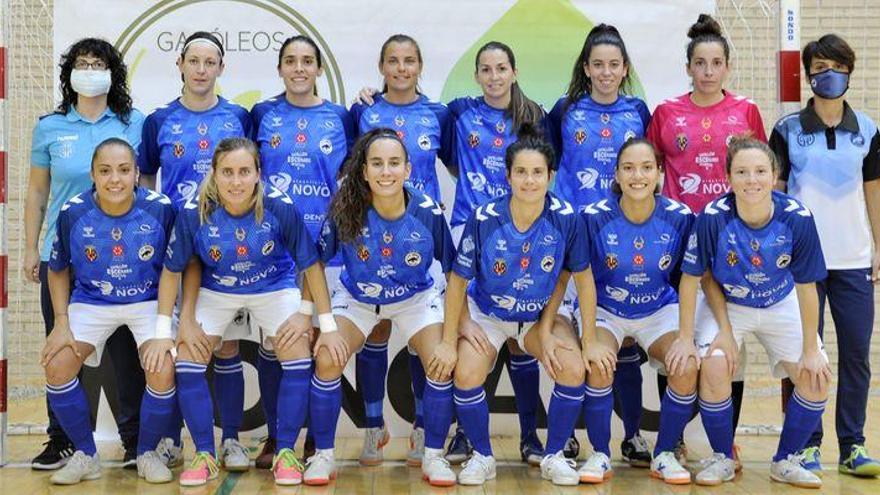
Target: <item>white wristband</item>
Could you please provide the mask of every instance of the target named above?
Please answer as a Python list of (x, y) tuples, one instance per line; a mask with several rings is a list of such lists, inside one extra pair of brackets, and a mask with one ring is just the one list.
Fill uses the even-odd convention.
[(322, 314), (319, 314), (318, 317), (319, 326), (321, 333), (330, 333), (334, 332), (338, 330), (334, 317), (332, 313), (326, 313)]
[(156, 321), (155, 338), (160, 339), (175, 339), (172, 331), (172, 319), (170, 316), (159, 314), (157, 317)]
[(298, 312), (303, 315), (310, 316), (314, 314), (314, 309), (315, 307), (313, 302), (306, 300), (302, 300), (299, 307)]

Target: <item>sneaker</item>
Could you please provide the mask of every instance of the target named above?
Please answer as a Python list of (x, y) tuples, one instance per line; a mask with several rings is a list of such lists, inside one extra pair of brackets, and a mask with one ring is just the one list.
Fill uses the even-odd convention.
[(52, 475), (50, 479), (53, 484), (66, 485), (72, 485), (84, 480), (93, 480), (101, 477), (101, 467), (98, 455), (90, 456), (78, 450), (71, 456), (63, 467)]
[(359, 464), (366, 466), (374, 466), (382, 464), (383, 460), (383, 447), (390, 441), (390, 434), (384, 426), (382, 427), (367, 428), (365, 431), (364, 442), (362, 452), (359, 458)]
[(137, 469), (137, 439), (130, 439), (128, 440), (123, 440), (124, 456), (123, 455), (122, 465), (123, 469), (133, 470)]
[(209, 481), (217, 478), (219, 474), (219, 467), (216, 460), (212, 454), (208, 452), (197, 452), (195, 456), (188, 467), (181, 473), (179, 481), (181, 486), (198, 486), (206, 484)]
[(144, 478), (147, 483), (167, 483), (173, 480), (173, 475), (171, 471), (165, 464), (160, 456), (154, 451), (148, 451), (137, 457), (136, 462), (137, 473), (140, 478)]
[(540, 466), (542, 463), (545, 456), (544, 448), (537, 434), (534, 430), (525, 435), (521, 440), (520, 447), (521, 460), (532, 466)]
[(545, 456), (540, 463), (541, 477), (546, 480), (550, 480), (554, 485), (567, 486), (575, 486), (579, 484), (580, 480), (579, 474), (575, 469), (576, 464), (574, 460), (567, 459), (562, 451), (555, 454)]
[(314, 486), (327, 485), (331, 480), (335, 479), (337, 474), (334, 454), (330, 448), (326, 450), (317, 450), (314, 456), (310, 457), (306, 463), (306, 469), (303, 475), (303, 480), (306, 485)]
[(458, 477), (459, 484), (466, 485), (482, 485), (488, 480), (495, 479), (496, 475), (496, 462), (494, 456), (484, 456), (478, 452), (474, 452), (470, 459), (463, 464), (463, 468)]
[(563, 449), (564, 456), (568, 459), (575, 459), (579, 456), (580, 446), (579, 442), (572, 433), (572, 436), (567, 440)]
[(819, 447), (807, 447), (797, 454), (801, 459), (801, 466), (821, 478), (822, 474), (821, 455)]
[(461, 427), (457, 427), (454, 435), (447, 446), (445, 458), (450, 464), (455, 465), (461, 464), (472, 456), (474, 451), (472, 445), (465, 435), (463, 430)]
[(172, 469), (183, 465), (183, 458), (182, 447), (175, 445), (173, 439), (165, 437), (160, 440), (155, 450), (158, 455), (168, 469)]
[(294, 451), (289, 448), (284, 448), (275, 456), (272, 467), (274, 479), (276, 485), (289, 486), (302, 484), (303, 479), (302, 471), (305, 469), (296, 457)]
[(223, 468), (227, 471), (234, 472), (240, 472), (247, 471), (250, 466), (250, 461), (247, 448), (236, 439), (228, 438), (223, 441), (220, 452), (220, 456)]
[(613, 471), (609, 457), (605, 454), (601, 452), (593, 452), (588, 458), (578, 471), (579, 478), (580, 482), (594, 484), (601, 483), (609, 479), (613, 476)]
[(421, 463), (422, 473), (422, 478), (433, 486), (438, 486), (442, 487), (455, 485), (456, 481), (456, 475), (452, 470), (449, 463), (444, 457), (441, 449), (435, 450), (431, 449), (426, 451)]
[(711, 457), (705, 460), (701, 463), (703, 467), (696, 476), (695, 481), (697, 485), (708, 486), (716, 486), (734, 479), (735, 475), (735, 464), (734, 460), (721, 453), (714, 453)]
[(315, 439), (311, 434), (307, 432), (307, 433), (303, 447), (303, 462), (308, 459), (315, 455), (316, 449)]
[(649, 445), (645, 439), (638, 434), (632, 438), (621, 442), (621, 451), (623, 460), (633, 467), (646, 468), (650, 467), (652, 457)]
[(814, 474), (801, 466), (801, 458), (793, 453), (786, 458), (775, 462), (771, 462), (770, 471), (770, 478), (774, 481), (784, 483), (803, 488), (820, 488), (822, 485), (822, 480)]
[(41, 453), (34, 457), (31, 463), (31, 468), (35, 470), (54, 470), (63, 467), (73, 455), (75, 451), (73, 444), (67, 441), (61, 441), (51, 438), (43, 444), (45, 447)]
[(673, 452), (666, 451), (661, 453), (654, 458), (651, 464), (651, 476), (659, 479), (669, 484), (689, 484), (691, 481), (691, 475), (679, 462)]
[(275, 460), (276, 440), (271, 437), (267, 437), (260, 452), (255, 459), (255, 465), (256, 469), (266, 469), (264, 470), (272, 469)]
[[(412, 430), (409, 443), (409, 449), (406, 461), (407, 465), (411, 467), (420, 467), (425, 453), (425, 434), (424, 429), (419, 427)], [(438, 485), (442, 487), (446, 485)]]
[(680, 439), (676, 445), (673, 451), (676, 459), (681, 466), (686, 467), (688, 463), (688, 458), (687, 460), (688, 453), (688, 449), (683, 439)]
[(880, 475), (880, 461), (874, 459), (869, 456), (864, 446), (856, 444), (851, 447), (849, 457), (839, 464), (838, 469), (840, 473), (853, 475), (861, 477), (872, 477)]

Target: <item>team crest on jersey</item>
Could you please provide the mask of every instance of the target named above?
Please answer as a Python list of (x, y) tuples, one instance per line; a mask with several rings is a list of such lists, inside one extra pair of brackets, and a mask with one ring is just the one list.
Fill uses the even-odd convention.
[(797, 142), (800, 147), (808, 147), (813, 145), (815, 141), (815, 136), (812, 134), (802, 132), (804, 131), (799, 131), (797, 138)]
[(299, 118), (297, 121), (297, 127), (299, 130), (303, 130), (307, 127), (308, 123), (308, 120), (304, 118)]
[(520, 266), (522, 270), (526, 270), (529, 267), (530, 263), (530, 258), (525, 256), (521, 258), (520, 262)]
[(600, 132), (601, 137), (605, 139), (607, 139), (611, 138), (612, 134), (612, 133), (611, 129), (606, 127), (607, 128), (603, 128)]
[(145, 262), (149, 260), (153, 257), (155, 250), (153, 246), (148, 244), (144, 244), (138, 251), (138, 256), (140, 260)]
[(642, 267), (643, 266), (645, 262), (645, 258), (644, 257), (641, 253), (638, 253), (633, 256), (633, 264), (638, 267)]
[(84, 249), (84, 253), (86, 258), (89, 262), (93, 262), (97, 259), (98, 255), (95, 246), (91, 245), (87, 245)]
[(276, 149), (281, 144), (282, 140), (280, 133), (274, 133), (271, 137), (269, 143), (269, 144), (272, 149)]
[(406, 121), (404, 117), (400, 115), (397, 115), (394, 120), (395, 125), (398, 127), (403, 127)]
[(418, 145), (422, 150), (426, 151), (430, 150), (431, 146), (431, 142), (430, 138), (427, 134), (423, 134), (419, 136), (418, 141)]
[(738, 256), (735, 251), (729, 250), (726, 257), (726, 261), (728, 265), (732, 267), (736, 265), (737, 264), (739, 260)]
[(185, 152), (185, 148), (182, 142), (181, 141), (177, 141), (173, 143), (172, 148), (173, 155), (177, 158), (181, 158), (184, 154)]
[(850, 136), (851, 142), (852, 144), (859, 147), (863, 146), (865, 143), (865, 138), (859, 133), (855, 133), (857, 134), (853, 134)]
[(664, 254), (660, 259), (658, 265), (658, 266), (662, 272), (663, 271), (667, 270), (670, 266), (672, 261), (672, 257), (668, 254)]
[(607, 268), (612, 270), (617, 268), (619, 264), (616, 254), (612, 253), (608, 253), (605, 258), (605, 263)]
[(306, 143), (307, 139), (306, 134), (301, 132), (297, 134), (295, 139), (298, 144), (302, 144)]
[(707, 133), (703, 135), (702, 138), (705, 143), (710, 143), (712, 138), (710, 134)]
[(417, 252), (413, 251), (406, 254), (405, 258), (405, 262), (408, 266), (413, 267), (418, 266), (421, 262), (421, 255)]
[(222, 257), (222, 253), (220, 249), (217, 245), (211, 245), (208, 252), (210, 258), (215, 262), (219, 262)]
[(111, 236), (113, 240), (118, 241), (121, 239), (122, 235), (122, 230), (117, 227), (113, 227), (111, 231)]
[(197, 126), (197, 132), (201, 135), (206, 135), (208, 130), (208, 125), (204, 122), (200, 122)]
[(523, 254), (527, 254), (529, 251), (531, 246), (529, 241), (525, 241), (522, 246), (522, 250)]
[(326, 155), (331, 154), (333, 150), (333, 146), (332, 141), (328, 138), (322, 138), (319, 143), (319, 147), (320, 151)]
[(262, 246), (261, 251), (264, 256), (267, 256), (273, 251), (274, 247), (274, 242), (273, 240), (269, 240)]
[(604, 124), (608, 124), (610, 121), (610, 115), (607, 113), (604, 113), (600, 114), (600, 121)]
[(754, 238), (750, 240), (750, 246), (753, 251), (758, 251), (760, 248), (760, 243), (758, 240)]
[(680, 133), (676, 135), (676, 143), (680, 151), (685, 151), (688, 145), (688, 139), (685, 133)]
[(582, 128), (578, 128), (575, 132), (573, 137), (576, 144), (581, 145), (585, 141), (587, 136), (585, 130)]
[(493, 270), (496, 275), (501, 276), (506, 272), (507, 268), (506, 262), (500, 258), (496, 258), (493, 265)]
[(501, 121), (496, 122), (495, 128), (498, 133), (504, 133), (506, 129), (506, 125), (504, 121), (500, 120)]
[(241, 227), (237, 227), (235, 230), (235, 237), (238, 241), (243, 242), (246, 237), (246, 233), (245, 229)]
[(633, 241), (633, 245), (636, 250), (640, 250), (644, 247), (645, 243), (645, 239), (641, 236), (637, 236)]
[(380, 252), (382, 257), (388, 258), (392, 256), (393, 252), (391, 248), (387, 246), (383, 247), (382, 247)]
[(209, 141), (206, 139), (200, 139), (198, 143), (198, 146), (201, 151), (207, 151), (209, 147)]
[(123, 256), (124, 252), (124, 248), (121, 244), (117, 244), (112, 247), (112, 252), (114, 256), (115, 257), (119, 257)]
[(783, 269), (790, 265), (791, 260), (791, 256), (787, 254), (783, 253), (777, 258), (776, 262), (776, 266), (781, 269)]
[(753, 266), (758, 267), (762, 266), (763, 264), (763, 259), (756, 253), (750, 257), (750, 261)]
[(398, 137), (400, 140), (404, 140), (405, 138), (405, 132), (402, 130), (397, 130), (396, 133)]
[(238, 257), (246, 257), (248, 254), (248, 249), (246, 245), (237, 245), (236, 249), (236, 253)]
[(394, 238), (392, 233), (387, 231), (384, 231), (382, 236), (383, 240), (386, 244), (390, 244), (393, 240), (393, 238)]
[(707, 117), (706, 117), (701, 120), (701, 125), (704, 129), (708, 130), (712, 126), (712, 122), (711, 118)]
[(541, 268), (544, 272), (549, 273), (552, 271), (555, 265), (555, 259), (552, 255), (548, 255), (543, 257), (541, 261)]
[(469, 145), (471, 148), (475, 148), (479, 145), (480, 141), (480, 137), (478, 132), (476, 131), (471, 131), (468, 137), (467, 141)]
[(363, 262), (366, 262), (370, 257), (370, 253), (368, 249), (365, 245), (361, 244), (358, 248), (357, 251), (357, 255), (359, 259)]
[(500, 137), (496, 137), (493, 141), (493, 147), (497, 149), (499, 149), (503, 147), (504, 142), (502, 138)]

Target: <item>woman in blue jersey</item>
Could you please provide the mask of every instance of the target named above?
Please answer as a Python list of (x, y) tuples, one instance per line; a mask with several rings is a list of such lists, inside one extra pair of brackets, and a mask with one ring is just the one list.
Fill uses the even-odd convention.
[[(539, 137), (530, 124), (521, 126), (519, 139), (507, 148), (505, 162), (512, 193), (477, 207), (466, 224), (447, 288), (443, 339), (427, 369), (430, 374), (455, 372), (454, 400), (458, 419), (476, 449), (458, 476), (458, 483), (477, 486), (495, 477), (496, 465), (489, 439), (489, 412), (483, 385), (494, 364), (498, 349), (510, 338), (515, 338), (520, 348), (542, 361), (556, 383), (549, 407), (547, 453), (541, 463), (542, 476), (556, 484), (577, 485), (579, 477), (562, 453), (582, 407), (585, 366), (594, 366), (611, 375), (615, 356), (594, 346), (581, 351), (571, 324), (563, 318), (556, 318), (569, 277), (573, 273), (584, 313), (594, 309), (595, 293), (589, 266), (588, 244), (582, 222), (571, 204), (547, 193), (556, 168), (553, 148)], [(476, 345), (459, 337), (464, 326), (478, 326), (488, 339), (488, 345)], [(585, 313), (583, 321), (594, 322), (595, 313)]]
[[(98, 366), (107, 340), (121, 325), (129, 328), (141, 352), (145, 354), (156, 328), (157, 290), (162, 258), (174, 220), (174, 211), (168, 198), (143, 188), (136, 188), (137, 173), (134, 148), (121, 138), (109, 138), (97, 146), (91, 161), (92, 189), (72, 197), (61, 207), (49, 264), (48, 284), (52, 295), (55, 323), (41, 354), (41, 363), (46, 369), (48, 403), (77, 450), (68, 463), (50, 478), (54, 484), (72, 484), (101, 477), (101, 469), (92, 432), (90, 408), (84, 390), (77, 377), (82, 365)], [(141, 405), (137, 463), (139, 475), (153, 484), (172, 480), (171, 472), (153, 449), (166, 431), (176, 402), (172, 363), (168, 355), (160, 371), (151, 372), (145, 359), (147, 387)]]
[[(579, 211), (588, 204), (606, 198), (614, 178), (617, 153), (622, 144), (632, 138), (644, 136), (650, 119), (650, 114), (644, 100), (625, 94), (630, 88), (630, 59), (622, 37), (614, 26), (600, 24), (591, 30), (575, 63), (567, 92), (556, 104), (549, 114), (556, 150), (560, 154), (559, 169), (554, 191), (562, 198), (572, 202)], [(624, 438), (621, 444), (622, 457), (633, 466), (646, 467), (650, 465), (651, 455), (647, 442), (639, 434), (642, 407), (641, 392), (642, 388), (641, 361), (639, 349), (628, 337), (620, 349), (614, 387), (615, 401), (619, 405), (624, 427)]]
[[(170, 198), (178, 209), (183, 203), (196, 197), (199, 185), (210, 170), (214, 148), (223, 138), (249, 136), (251, 132), (251, 120), (245, 109), (215, 94), (216, 81), (224, 71), (224, 50), (220, 41), (215, 35), (202, 31), (197, 31), (186, 38), (181, 53), (176, 62), (183, 84), (181, 95), (162, 107), (158, 108), (145, 119), (138, 157), (141, 185), (160, 191)], [(249, 461), (246, 448), (238, 441), (238, 433), (243, 419), (244, 401), (244, 378), (237, 340), (230, 339), (218, 350), (214, 362), (214, 388), (217, 401), (221, 408), (221, 420), (223, 444), (221, 457), (226, 468), (237, 471), (248, 469)], [(237, 334), (246, 334), (247, 323), (234, 327)], [(157, 189), (156, 175), (161, 169), (161, 183)], [(242, 316), (235, 321), (248, 321)]]
[[(309, 37), (298, 35), (285, 39), (280, 49), (277, 69), (286, 89), (283, 93), (255, 105), (251, 112), (255, 139), (260, 150), (263, 180), (289, 195), (303, 214), (306, 226), (313, 238), (317, 238), (331, 199), (337, 188), (336, 180), (354, 137), (354, 130), (347, 109), (318, 96), (316, 82), (323, 72), (323, 60), (318, 45)], [(256, 459), (256, 468), (270, 469), (275, 449), (275, 414), (281, 369), (273, 352), (260, 347), (257, 363), (262, 403), (268, 428), (268, 437), (263, 449)], [(328, 285), (333, 286), (338, 275), (339, 259), (329, 261), (327, 269)]]
[[(317, 307), (322, 335), (319, 345), (326, 345), (337, 360), (345, 360), (347, 353), (344, 342), (340, 341), (329, 308), (329, 298), (317, 251), (298, 210), (288, 196), (272, 186), (265, 191), (260, 178), (259, 154), (254, 143), (246, 138), (226, 138), (219, 143), (212, 159), (212, 170), (204, 181), (197, 203), (188, 200), (180, 210), (169, 245), (159, 291), (160, 326), (168, 327), (182, 272), (192, 257), (201, 260), (201, 283), (195, 305), (188, 286), (184, 287), (177, 348), (176, 381), (180, 392), (180, 406), (196, 447), (196, 456), (180, 478), (181, 486), (201, 485), (217, 476), (213, 432), (213, 408), (204, 374), (211, 352), (227, 335), (227, 327), (239, 309), (247, 310), (262, 330), (262, 345), (274, 349), (283, 369), (278, 392), (277, 449), (273, 470), (276, 484), (285, 485), (299, 484), (301, 480), (300, 466), (292, 450), (307, 411), (306, 395), (311, 374), (311, 349), (308, 333), (311, 329), (311, 316)], [(296, 288), (297, 271), (304, 276), (303, 292)]]
[[(587, 206), (584, 213), (596, 286), (597, 300), (595, 333), (583, 336), (584, 340), (610, 349), (616, 354), (625, 338), (634, 339), (647, 353), (654, 367), (662, 368), (671, 345), (678, 336), (678, 299), (674, 283), (694, 216), (686, 206), (659, 195), (660, 170), (654, 148), (645, 138), (635, 138), (624, 143), (617, 155), (617, 163), (610, 196)], [(676, 461), (673, 451), (691, 414), (696, 397), (697, 363), (691, 363), (680, 373), (670, 375), (666, 395), (661, 399), (660, 426), (652, 467), (652, 475), (672, 484), (690, 484), (690, 474)], [(579, 470), (580, 482), (600, 483), (612, 476), (609, 445), (613, 377), (594, 372), (588, 373), (584, 411), (585, 424), (594, 452)]]
[[(405, 184), (412, 170), (407, 149), (393, 129), (375, 129), (364, 134), (355, 145), (350, 158), (346, 163), (340, 188), (333, 200), (318, 243), (322, 258), (325, 263), (341, 253), (344, 268), (333, 294), (332, 305), (341, 336), (352, 350), (361, 348), (375, 325), (381, 320), (390, 320), (406, 335), (408, 344), (426, 364), (440, 340), (443, 320), (442, 299), (428, 268), (437, 259), (445, 273), (450, 269), (454, 256), (454, 246), (440, 206), (429, 196)], [(334, 453), (335, 432), (342, 401), (341, 378), (345, 363), (334, 360), (328, 352), (319, 351), (316, 356), (315, 374), (311, 384), (310, 427), (316, 443), (316, 454), (309, 459), (304, 478), (308, 485), (325, 485), (337, 475)], [(452, 416), (451, 381), (449, 372), (429, 375), (424, 398), (426, 446), (422, 467), (425, 478), (433, 485), (444, 486), (455, 484), (455, 476), (441, 453)]]
[[(714, 454), (697, 477), (697, 483), (718, 484), (734, 478), (733, 443), (733, 409), (731, 405), (731, 382), (736, 365), (738, 348), (747, 333), (753, 333), (768, 353), (772, 374), (779, 378), (788, 376), (795, 384), (795, 391), (788, 403), (778, 448), (770, 467), (771, 480), (803, 487), (820, 488), (822, 480), (801, 465), (799, 453), (822, 418), (831, 377), (827, 358), (817, 331), (819, 315), (816, 282), (825, 278), (826, 272), (818, 235), (812, 214), (799, 200), (772, 190), (780, 173), (776, 156), (766, 144), (755, 139), (738, 137), (731, 140), (726, 161), (727, 178), (733, 191), (709, 203), (696, 221), (682, 264), (682, 279), (680, 285), (681, 330), (667, 360), (672, 375), (692, 361), (700, 362), (700, 398), (703, 423)], [(705, 273), (710, 273), (716, 283), (702, 284), (716, 324), (694, 323), (698, 284)]]

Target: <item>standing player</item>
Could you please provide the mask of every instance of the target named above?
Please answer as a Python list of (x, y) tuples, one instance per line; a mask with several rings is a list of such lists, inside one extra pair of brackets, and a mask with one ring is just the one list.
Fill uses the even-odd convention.
[[(274, 187), (265, 192), (260, 177), (258, 150), (247, 138), (226, 138), (218, 144), (212, 162), (212, 168), (200, 191), (198, 203), (188, 200), (180, 211), (166, 257), (159, 295), (159, 317), (169, 323), (181, 273), (192, 257), (198, 257), (203, 265), (202, 279), (195, 308), (182, 306), (175, 379), (181, 392), (180, 405), (196, 447), (196, 456), (180, 478), (181, 486), (201, 485), (217, 476), (213, 435), (213, 408), (204, 374), (213, 349), (218, 347), (238, 308), (248, 309), (262, 330), (265, 339), (261, 344), (275, 349), (283, 369), (278, 394), (277, 450), (273, 468), (276, 483), (282, 485), (300, 484), (302, 478), (301, 467), (292, 450), (307, 411), (306, 397), (311, 373), (311, 347), (307, 334), (311, 329), (311, 315), (317, 306), (322, 335), (321, 342), (341, 361), (347, 353), (344, 343), (340, 341), (329, 308), (329, 299), (323, 274), (313, 242), (293, 201)], [(306, 281), (302, 294), (296, 287), (295, 265)]]
[[(152, 191), (136, 187), (137, 173), (134, 148), (121, 138), (109, 138), (97, 146), (90, 162), (94, 188), (69, 199), (60, 210), (50, 259), (48, 281), (54, 306), (55, 325), (41, 354), (41, 363), (46, 369), (47, 399), (61, 426), (77, 449), (63, 468), (52, 475), (51, 482), (58, 484), (72, 484), (101, 477), (101, 468), (92, 432), (90, 408), (84, 390), (77, 377), (82, 365), (98, 366), (107, 340), (120, 325), (129, 328), (143, 356), (156, 329), (157, 290), (162, 258), (174, 219), (174, 211), (168, 198)], [(138, 474), (151, 482), (169, 482), (172, 474), (153, 449), (168, 429), (176, 400), (171, 359), (166, 358), (161, 372), (146, 374), (147, 387), (141, 405), (137, 458)]]
[[(318, 238), (332, 196), (336, 191), (338, 174), (354, 136), (353, 126), (346, 108), (318, 97), (316, 82), (323, 72), (323, 61), (319, 47), (310, 37), (298, 35), (286, 39), (279, 50), (278, 73), (285, 85), (285, 92), (258, 104), (251, 111), (255, 138), (260, 150), (263, 180), (290, 196), (303, 214), (306, 227), (313, 238)], [(257, 468), (268, 469), (272, 466), (276, 438), (275, 417), (278, 387), (283, 372), (272, 350), (260, 347), (257, 360), (261, 400), (266, 417), (269, 437), (255, 463)], [(333, 273), (338, 272), (339, 260), (331, 260), (330, 266)], [(328, 284), (333, 285), (336, 278), (328, 276)]]
[[(874, 317), (874, 288), (880, 269), (880, 135), (875, 124), (865, 113), (853, 110), (845, 100), (850, 75), (854, 69), (855, 54), (847, 42), (832, 33), (806, 44), (802, 56), (804, 69), (814, 96), (800, 112), (786, 116), (777, 123), (771, 136), (770, 145), (781, 161), (780, 187), (808, 206), (814, 213), (829, 277), (817, 284), (819, 291), (819, 331), (821, 336), (824, 326), (824, 310), (826, 297), (830, 303), (839, 350), (836, 416), (836, 428), (839, 445), (839, 472), (861, 476), (880, 476), (880, 462), (869, 457), (865, 448), (864, 426), (871, 374), (869, 354)], [(818, 475), (821, 471), (819, 448), (822, 438), (822, 426), (820, 422), (804, 453), (804, 466)]]
[[(831, 374), (817, 331), (819, 315), (816, 282), (827, 277), (813, 214), (799, 201), (773, 190), (779, 171), (776, 156), (764, 142), (751, 138), (732, 138), (725, 163), (732, 192), (708, 204), (696, 221), (682, 265), (683, 276), (680, 285), (681, 326), (679, 338), (668, 359), (672, 374), (692, 361), (701, 362), (700, 408), (704, 426), (714, 454), (696, 480), (702, 484), (717, 484), (734, 479), (733, 442), (733, 414), (730, 397), (730, 385), (737, 359), (737, 350), (746, 333), (754, 333), (767, 352), (774, 377), (791, 377), (796, 387), (787, 409), (777, 451), (770, 466), (770, 479), (800, 487), (819, 488), (822, 480), (801, 466), (799, 453), (820, 421), (825, 405)], [(718, 283), (704, 284), (706, 298), (718, 325), (694, 325), (698, 285), (706, 272)]]
[[(136, 147), (141, 138), (144, 115), (133, 108), (127, 85), (127, 68), (117, 50), (107, 41), (94, 38), (85, 38), (73, 44), (62, 57), (60, 67), (60, 86), (61, 102), (55, 113), (42, 117), (33, 132), (28, 188), (24, 210), (25, 250), (22, 270), (27, 281), (40, 284), (40, 303), (47, 336), (55, 326), (53, 306), (47, 278), (49, 257), (59, 212), (63, 204), (73, 196), (89, 189), (91, 184), (89, 165), (95, 147), (110, 136), (123, 138)], [(144, 384), (142, 371), (137, 363), (137, 349), (130, 333), (123, 330), (108, 339), (107, 346), (114, 365), (121, 407), (116, 419), (125, 450), (124, 463), (126, 467), (134, 466), (138, 439), (138, 416)], [(47, 403), (49, 423), (48, 431), (49, 439), (43, 451), (32, 460), (31, 468), (50, 470), (63, 466), (74, 452), (73, 447)], [(47, 224), (47, 234), (41, 246), (37, 247), (44, 218)]]
[[(168, 196), (177, 208), (197, 196), (199, 184), (211, 168), (211, 161), (215, 146), (223, 138), (249, 136), (251, 131), (251, 121), (245, 109), (215, 94), (216, 81), (225, 68), (223, 61), (224, 50), (219, 39), (211, 33), (198, 31), (186, 38), (177, 63), (183, 83), (182, 95), (150, 114), (145, 121), (138, 159), (142, 185), (156, 190), (156, 175), (161, 169), (161, 184), (159, 190)], [(222, 459), (225, 467), (231, 470), (246, 470), (249, 465), (247, 450), (238, 440), (238, 433), (243, 419), (244, 399), (244, 378), (237, 340), (229, 340), (215, 353), (214, 368), (214, 387), (216, 402), (220, 406), (223, 435)], [(175, 430), (174, 441), (179, 446), (179, 431)]]

